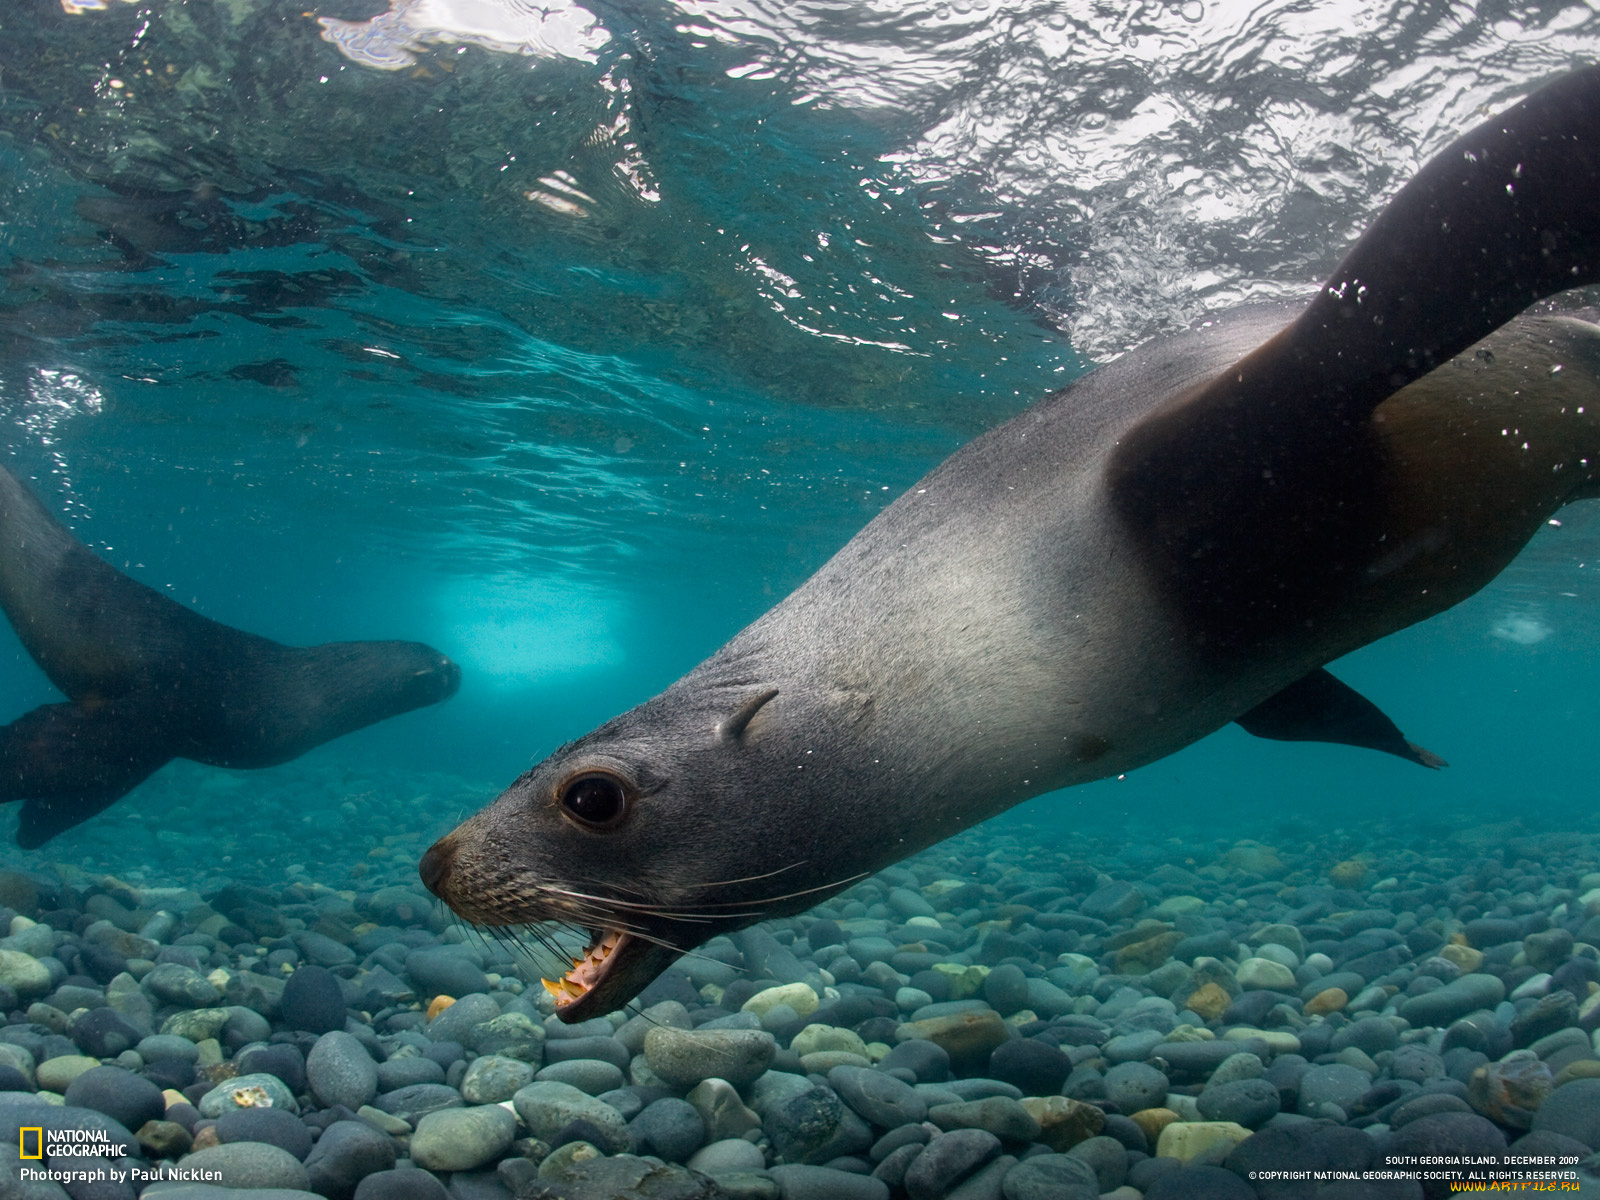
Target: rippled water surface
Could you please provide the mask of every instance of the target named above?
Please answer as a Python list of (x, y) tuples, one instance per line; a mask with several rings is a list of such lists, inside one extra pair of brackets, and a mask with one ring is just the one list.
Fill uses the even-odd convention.
[[(11, 0), (0, 12), (0, 399), (8, 460), (105, 557), (213, 617), (290, 642), (397, 636), (429, 640), (467, 668), (459, 698), (323, 748), (313, 761), (465, 775), (490, 794), (546, 750), (659, 689), (801, 581), (873, 514), (951, 450), (1104, 358), (1243, 299), (1304, 296), (1414, 168), (1464, 128), (1600, 49), (1600, 14), (1586, 4), (1134, 3), (730, 3), (538, 5), (512, 0), (344, 0), (312, 7), (267, 0)], [(1591, 796), (1600, 518), (1573, 508), (1490, 590), (1450, 615), (1361, 653), (1341, 671), (1455, 766), (1436, 778), (1348, 750), (1255, 743), (1233, 729), (1132, 777), (1032, 805), (1034, 818), (1130, 821), (1324, 806), (1582, 808)], [(48, 683), (5, 635), (6, 717), (53, 698)]]

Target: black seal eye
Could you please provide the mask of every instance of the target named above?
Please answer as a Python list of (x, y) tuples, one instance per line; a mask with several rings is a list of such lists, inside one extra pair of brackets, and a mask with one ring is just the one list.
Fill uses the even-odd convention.
[(563, 785), (559, 794), (559, 802), (563, 810), (580, 824), (593, 828), (610, 828), (620, 823), (627, 813), (629, 805), (628, 795), (622, 783), (616, 778), (608, 774), (592, 772), (577, 776)]

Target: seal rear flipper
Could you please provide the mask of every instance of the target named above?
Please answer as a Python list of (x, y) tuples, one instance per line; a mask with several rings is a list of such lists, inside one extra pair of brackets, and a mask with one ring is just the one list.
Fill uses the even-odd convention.
[(148, 716), (138, 717), (129, 701), (107, 703), (91, 711), (70, 703), (40, 706), (0, 729), (0, 802), (24, 801), (16, 841), (29, 850), (106, 809), (171, 758), (172, 754), (153, 745)]
[(1407, 740), (1393, 721), (1372, 702), (1321, 668), (1293, 683), (1236, 719), (1236, 723), (1253, 736), (1284, 741), (1317, 741), (1377, 750), (1435, 769), (1449, 765), (1439, 757)]
[(55, 517), (14, 473), (0, 464), (0, 604), (22, 644), (53, 684), (72, 700), (81, 702), (97, 694), (127, 694), (150, 682), (184, 675), (188, 663), (279, 652), (278, 644), (208, 619), (128, 576), (90, 551)]
[(1600, 279), (1600, 67), (1567, 75), (1465, 135), (1436, 155), (1375, 219), (1304, 312), (1292, 324), (1216, 377), (1178, 396), (1129, 429), (1113, 452), (1107, 477), (1113, 503), (1148, 549), (1184, 607), (1200, 618), (1197, 633), (1223, 645), (1249, 644), (1313, 619), (1358, 585), (1382, 526), (1376, 493), (1385, 460), (1370, 415), (1390, 395), (1469, 347), (1542, 297)]

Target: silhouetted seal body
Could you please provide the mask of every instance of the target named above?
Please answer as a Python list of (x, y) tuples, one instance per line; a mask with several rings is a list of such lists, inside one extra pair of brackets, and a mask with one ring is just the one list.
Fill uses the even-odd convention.
[(17, 841), (30, 849), (106, 808), (170, 759), (180, 757), (225, 767), (254, 768), (285, 762), (324, 742), (394, 715), (448, 698), (459, 686), (458, 666), (436, 650), (415, 642), (366, 641), (293, 648), (207, 619), (119, 572), (79, 543), (12, 473), (0, 466), (0, 604), (28, 652), (69, 702), (40, 706), (0, 729), (0, 802), (23, 801)]
[(1370, 703), (1322, 669), (1332, 659), (1455, 604), (1495, 576), (1557, 507), (1597, 492), (1600, 437), (1600, 328), (1566, 316), (1517, 316), (1538, 298), (1600, 279), (1600, 70), (1566, 76), (1443, 150), (1388, 204), (1306, 309), (1244, 309), (1122, 357), (963, 448), (883, 512), (793, 594), (668, 690), (554, 753), (424, 855), (423, 881), (466, 919), (488, 925), (558, 921), (590, 931), (590, 949), (551, 990), (563, 1019), (578, 1021), (624, 1004), (683, 949), (765, 917), (798, 911), (863, 875), (1038, 793), (1126, 771), (1166, 755), (1234, 720), (1260, 736), (1346, 742), (1437, 766)]

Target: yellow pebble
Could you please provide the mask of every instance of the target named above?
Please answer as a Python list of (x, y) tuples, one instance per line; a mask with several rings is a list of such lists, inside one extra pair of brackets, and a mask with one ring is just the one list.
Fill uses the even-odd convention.
[(1348, 995), (1342, 988), (1332, 987), (1319, 992), (1305, 1002), (1303, 1008), (1304, 1013), (1309, 1016), (1322, 1015), (1340, 1011), (1345, 1007), (1349, 999)]

